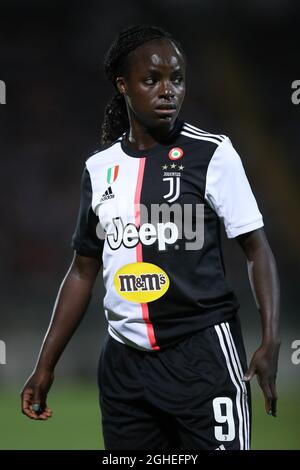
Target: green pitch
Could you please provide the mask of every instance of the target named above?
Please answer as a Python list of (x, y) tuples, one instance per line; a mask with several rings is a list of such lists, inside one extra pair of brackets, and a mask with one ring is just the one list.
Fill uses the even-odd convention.
[[(53, 418), (46, 422), (38, 422), (27, 419), (20, 412), (18, 390), (0, 391), (0, 449), (104, 449), (103, 440), (99, 425), (100, 419), (96, 384), (83, 384), (77, 383), (61, 386), (56, 381), (50, 394), (49, 403), (54, 412)], [(252, 449), (300, 449), (300, 443), (299, 424), (300, 420), (299, 391), (280, 393), (278, 416), (276, 419), (265, 414), (263, 408), (263, 401), (257, 386), (253, 385), (253, 434)]]

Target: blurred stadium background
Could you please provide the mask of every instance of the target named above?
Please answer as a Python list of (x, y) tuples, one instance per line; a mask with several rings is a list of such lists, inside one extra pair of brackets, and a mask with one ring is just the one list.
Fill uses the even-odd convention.
[[(117, 32), (128, 25), (141, 22), (161, 25), (172, 32), (182, 42), (188, 57), (188, 87), (182, 116), (199, 127), (228, 135), (241, 156), (265, 220), (265, 228), (278, 263), (282, 287), (282, 345), (278, 380), (279, 402), (277, 419), (265, 415), (262, 396), (253, 380), (254, 401), (253, 449), (300, 449), (299, 419), (300, 367), (291, 363), (291, 343), (300, 337), (300, 321), (298, 300), (300, 247), (299, 240), (299, 152), (300, 148), (299, 129), (300, 107), (291, 102), (291, 83), (299, 78), (299, 2), (288, 0), (245, 0), (241, 2), (230, 0), (133, 0), (91, 1), (0, 0), (0, 77), (7, 85), (7, 105), (0, 105), (1, 209), (0, 249), (1, 253), (0, 277), (1, 285), (0, 339), (6, 343), (6, 365), (0, 364), (0, 449), (102, 449), (103, 445), (99, 424), (98, 397), (96, 382), (97, 363), (106, 330), (102, 304), (103, 289), (100, 279), (86, 317), (65, 352), (56, 371), (56, 380), (49, 397), (49, 404), (54, 408), (54, 417), (47, 423), (33, 422), (20, 415), (19, 392), (34, 364), (49, 320), (56, 293), (72, 257), (70, 242), (78, 210), (80, 178), (85, 159), (99, 146), (99, 133), (104, 106), (113, 91), (105, 80), (101, 67), (103, 56)], [(260, 322), (248, 283), (245, 260), (237, 244), (223, 238), (228, 277), (235, 289), (241, 304), (240, 314), (249, 357), (260, 341)]]

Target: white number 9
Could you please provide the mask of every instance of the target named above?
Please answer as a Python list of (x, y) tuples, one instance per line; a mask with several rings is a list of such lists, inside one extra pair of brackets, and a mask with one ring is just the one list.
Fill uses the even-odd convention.
[[(233, 407), (232, 400), (227, 397), (218, 397), (213, 400), (213, 406), (215, 421), (218, 423), (223, 424), (227, 423), (227, 428), (228, 426), (227, 432), (223, 432), (224, 430), (224, 426), (214, 426), (215, 438), (219, 441), (230, 441), (234, 440), (235, 436), (235, 426), (233, 416)], [(226, 411), (222, 413), (221, 405), (223, 405)]]

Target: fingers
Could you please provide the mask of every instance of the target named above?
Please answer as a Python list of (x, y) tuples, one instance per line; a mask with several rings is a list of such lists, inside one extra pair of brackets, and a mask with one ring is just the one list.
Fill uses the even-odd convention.
[(36, 416), (34, 419), (39, 420), (43, 420), (45, 421), (52, 417), (52, 410), (45, 406), (45, 408), (40, 411), (36, 413), (35, 412)]
[(271, 411), (272, 409), (272, 416), (276, 417), (277, 415), (277, 393), (276, 388), (275, 379), (271, 382), (270, 387), (270, 388), (272, 396)]
[(258, 381), (261, 388), (264, 394), (265, 400), (265, 407), (267, 414), (276, 417), (277, 409), (277, 396), (275, 386), (275, 381), (273, 380), (270, 382), (266, 380), (262, 379), (258, 376)]
[(21, 395), (22, 413), (32, 419), (37, 420), (46, 420), (52, 416), (52, 409), (48, 408), (44, 400), (41, 398), (39, 393), (35, 390), (34, 392), (32, 388), (26, 388)]
[(262, 386), (263, 391), (265, 399), (265, 409), (267, 413), (267, 414), (271, 415), (272, 413), (272, 396), (269, 384), (265, 383)]
[(33, 391), (33, 395), (31, 407), (32, 411), (36, 414), (37, 418), (38, 416), (41, 420), (42, 413), (43, 415), (44, 408), (42, 404), (42, 397), (40, 391), (38, 387), (35, 387)]
[(256, 373), (255, 367), (253, 363), (250, 363), (250, 365), (242, 380), (245, 382), (250, 382), (255, 374), (255, 371)]
[(47, 416), (46, 409), (47, 407), (45, 401), (45, 397), (40, 388), (36, 387), (34, 390), (32, 404), (31, 408), (32, 410), (35, 414), (35, 419), (44, 420), (48, 419), (48, 414)]
[(45, 412), (45, 413), (47, 417), (47, 418), (51, 418), (53, 414), (53, 412), (50, 408), (46, 407)]
[(35, 419), (36, 415), (32, 410), (31, 407), (32, 402), (33, 390), (30, 388), (24, 390), (21, 396), (22, 412), (24, 414), (30, 418)]

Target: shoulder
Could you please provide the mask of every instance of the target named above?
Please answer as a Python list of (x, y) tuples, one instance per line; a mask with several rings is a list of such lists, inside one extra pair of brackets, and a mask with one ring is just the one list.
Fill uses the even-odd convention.
[(102, 160), (106, 157), (111, 156), (111, 154), (115, 152), (117, 146), (119, 146), (122, 138), (122, 136), (121, 136), (112, 143), (106, 146), (101, 147), (101, 148), (94, 151), (86, 160), (86, 166), (88, 167), (96, 162), (100, 159)]
[(206, 142), (211, 144), (215, 144), (216, 147), (219, 147), (223, 142), (230, 141), (226, 135), (222, 134), (218, 134), (202, 129), (191, 124), (187, 122), (183, 122), (181, 130), (181, 135), (182, 135), (191, 140), (198, 141)]
[(186, 122), (184, 122), (182, 126), (181, 134), (190, 139), (195, 141), (199, 141), (206, 142), (208, 147), (210, 148), (208, 152), (210, 155), (210, 159), (209, 157), (210, 164), (221, 164), (229, 167), (232, 166), (241, 166), (241, 159), (239, 155), (233, 146), (231, 140), (227, 135), (223, 134), (218, 134), (201, 129), (197, 127)]
[(219, 134), (202, 129), (187, 122), (183, 122), (181, 130), (181, 135), (184, 140), (183, 144), (192, 145), (198, 156), (201, 154), (201, 160), (208, 166), (220, 166), (229, 167), (240, 164), (240, 158), (235, 150), (229, 137), (224, 134)]

